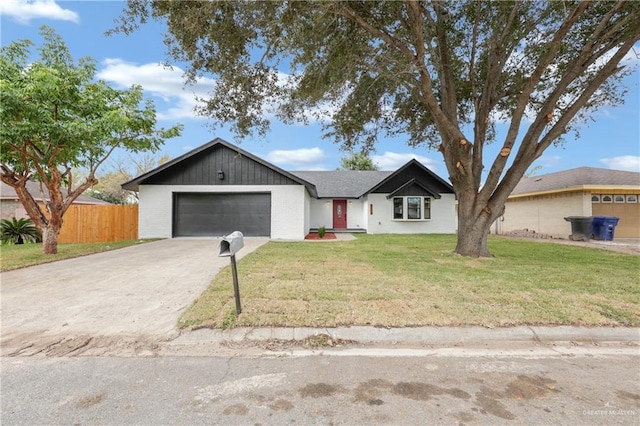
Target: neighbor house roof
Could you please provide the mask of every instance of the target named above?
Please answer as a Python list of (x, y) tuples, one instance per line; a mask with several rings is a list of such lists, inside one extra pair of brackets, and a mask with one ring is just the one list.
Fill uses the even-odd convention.
[(294, 171), (293, 174), (305, 180), (314, 184), (317, 188), (318, 198), (359, 198), (394, 172), (388, 171), (363, 171), (337, 170), (335, 171)]
[(555, 192), (593, 188), (630, 187), (640, 187), (640, 173), (636, 172), (624, 171), (587, 167), (580, 167), (574, 169), (521, 179), (510, 196), (518, 196), (549, 192)]
[[(43, 201), (43, 194), (44, 196), (44, 200), (48, 200), (49, 196), (47, 188), (43, 186), (43, 192), (42, 194), (39, 182), (28, 181), (26, 185), (27, 190), (33, 196), (36, 201)], [(18, 197), (13, 187), (8, 185), (3, 182), (0, 182), (0, 200), (18, 200)], [(74, 204), (103, 205), (109, 205), (110, 203), (85, 195), (81, 195), (73, 201)]]

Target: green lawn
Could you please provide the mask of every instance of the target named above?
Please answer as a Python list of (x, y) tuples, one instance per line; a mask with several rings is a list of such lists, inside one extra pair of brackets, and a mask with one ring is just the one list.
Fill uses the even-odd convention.
[(124, 241), (104, 243), (82, 244), (58, 244), (58, 253), (54, 255), (44, 255), (42, 244), (0, 245), (0, 271), (6, 271), (14, 269), (76, 257), (97, 253), (143, 243), (152, 240), (132, 240), (128, 241)]
[(302, 242), (271, 242), (237, 262), (243, 313), (236, 317), (231, 272), (228, 266), (215, 278), (211, 285), (179, 319), (179, 327), (288, 326), (309, 326), (372, 325), (385, 327), (433, 325), (438, 326), (480, 325), (492, 327), (523, 325), (640, 326), (640, 257), (587, 248), (493, 237), (488, 244), (495, 258), (482, 259), (466, 258), (453, 254), (455, 235), (358, 235), (355, 241), (322, 243)]

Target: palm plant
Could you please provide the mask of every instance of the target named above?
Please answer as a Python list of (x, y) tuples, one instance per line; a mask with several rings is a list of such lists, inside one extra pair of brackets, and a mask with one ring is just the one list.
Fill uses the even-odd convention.
[(11, 243), (16, 244), (22, 244), (26, 242), (37, 242), (40, 238), (40, 234), (32, 220), (23, 218), (17, 219), (15, 217), (11, 219), (2, 219), (0, 222), (0, 230), (1, 234), (0, 239), (3, 244)]

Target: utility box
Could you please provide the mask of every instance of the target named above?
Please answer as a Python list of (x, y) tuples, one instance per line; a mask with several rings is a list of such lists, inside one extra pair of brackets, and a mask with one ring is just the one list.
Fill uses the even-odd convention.
[(244, 245), (244, 240), (242, 232), (238, 231), (234, 231), (234, 232), (226, 236), (224, 236), (219, 246), (219, 257), (225, 257), (234, 256)]
[(592, 229), (591, 231), (592, 222), (593, 218), (591, 216), (587, 217), (583, 216), (570, 216), (568, 217), (564, 217), (565, 220), (571, 223), (571, 235), (569, 235), (569, 239), (575, 241), (589, 241), (591, 237)]

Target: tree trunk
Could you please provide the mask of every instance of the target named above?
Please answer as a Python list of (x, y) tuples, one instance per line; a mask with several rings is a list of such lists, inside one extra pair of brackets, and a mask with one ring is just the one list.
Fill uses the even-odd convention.
[(50, 205), (50, 217), (47, 224), (43, 229), (43, 254), (57, 254), (58, 236), (62, 227), (63, 222), (61, 209), (56, 208)]
[(487, 243), (487, 239), (490, 229), (491, 223), (481, 224), (462, 224), (459, 220), (457, 242), (455, 252), (460, 255), (474, 257), (491, 257)]
[(487, 243), (487, 239), (493, 219), (490, 209), (486, 207), (480, 210), (473, 204), (473, 197), (467, 198), (463, 196), (459, 198), (458, 213), (458, 228), (457, 243), (455, 251), (459, 255), (474, 257), (491, 257)]
[(43, 229), (43, 254), (57, 254), (58, 236), (60, 229), (55, 229), (54, 230), (52, 226), (48, 226)]

